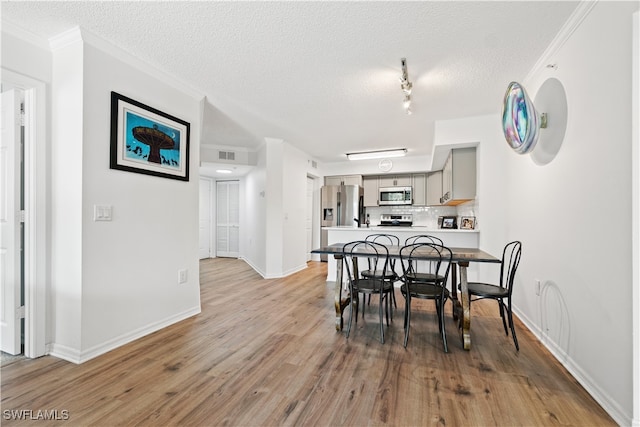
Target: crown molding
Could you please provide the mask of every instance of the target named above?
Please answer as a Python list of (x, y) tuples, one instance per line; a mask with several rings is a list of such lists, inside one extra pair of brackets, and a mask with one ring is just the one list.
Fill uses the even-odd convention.
[(48, 40), (44, 37), (40, 36), (21, 27), (5, 19), (2, 19), (1, 24), (2, 32), (15, 37), (32, 44), (42, 49), (49, 50), (50, 48)]
[(548, 64), (553, 62), (553, 58), (589, 14), (593, 8), (598, 2), (597, 0), (591, 1), (581, 1), (569, 18), (532, 68), (526, 76), (523, 82), (530, 82), (533, 77), (541, 70), (545, 68)]
[(49, 39), (49, 49), (54, 53), (59, 50), (74, 44), (76, 43), (80, 43), (83, 41), (82, 34), (80, 28), (76, 26), (64, 32), (50, 38)]
[(173, 87), (185, 93), (194, 99), (201, 100), (205, 98), (204, 93), (179, 78), (156, 67), (140, 59), (132, 54), (113, 44), (80, 27), (75, 27), (49, 39), (50, 48), (53, 52), (78, 42), (85, 43), (100, 50), (125, 63), (146, 73), (168, 85)]

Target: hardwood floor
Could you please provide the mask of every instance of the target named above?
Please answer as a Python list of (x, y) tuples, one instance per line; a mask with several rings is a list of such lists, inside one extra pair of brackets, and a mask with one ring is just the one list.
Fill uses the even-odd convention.
[(202, 313), (77, 366), (50, 356), (34, 360), (14, 359), (2, 365), (2, 425), (43, 425), (43, 420), (11, 420), (11, 411), (30, 410), (32, 419), (42, 411), (55, 411), (60, 419), (55, 425), (89, 426), (142, 425), (244, 426), (309, 425), (332, 426), (390, 425), (399, 426), (446, 425), (608, 426), (616, 424), (606, 413), (517, 320), (520, 353), (515, 350), (511, 337), (505, 337), (495, 301), (477, 301), (472, 306), (472, 350), (464, 352), (447, 304), (448, 355), (443, 352), (432, 301), (423, 301), (414, 315), (407, 349), (403, 349), (403, 300), (400, 294), (392, 325), (386, 330), (386, 344), (380, 344), (375, 300), (347, 339), (334, 329), (332, 284), (326, 284), (326, 263), (310, 262), (308, 269), (283, 279), (263, 279), (242, 261), (231, 259), (201, 260)]

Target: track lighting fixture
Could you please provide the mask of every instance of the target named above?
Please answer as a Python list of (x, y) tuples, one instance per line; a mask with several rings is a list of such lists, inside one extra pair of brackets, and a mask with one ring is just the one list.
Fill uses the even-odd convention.
[(401, 88), (405, 95), (404, 101), (403, 102), (403, 106), (408, 115), (412, 113), (410, 108), (411, 102), (412, 83), (409, 81), (406, 61), (406, 57), (401, 59), (402, 70), (402, 74), (400, 80)]

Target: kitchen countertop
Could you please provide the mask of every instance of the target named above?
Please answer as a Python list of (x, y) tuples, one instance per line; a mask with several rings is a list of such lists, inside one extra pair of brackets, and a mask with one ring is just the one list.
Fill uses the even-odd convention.
[(322, 227), (323, 230), (335, 230), (346, 231), (350, 230), (359, 231), (364, 231), (368, 230), (377, 231), (409, 231), (414, 232), (447, 233), (479, 233), (478, 229), (471, 230), (463, 229), (442, 229), (423, 226), (370, 226), (369, 228), (365, 227), (341, 226), (335, 226), (333, 227)]

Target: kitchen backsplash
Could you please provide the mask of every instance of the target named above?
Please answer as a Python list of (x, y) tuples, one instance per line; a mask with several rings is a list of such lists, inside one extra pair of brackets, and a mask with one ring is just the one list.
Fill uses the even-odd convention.
[[(476, 200), (456, 206), (399, 206), (369, 207), (365, 208), (365, 214), (370, 214), (370, 220), (372, 225), (378, 225), (382, 214), (413, 214), (413, 226), (421, 226), (438, 229), (437, 221), (439, 216), (458, 216), (458, 218), (465, 216), (477, 216), (477, 211)], [(478, 218), (476, 218), (476, 230), (478, 227)]]

